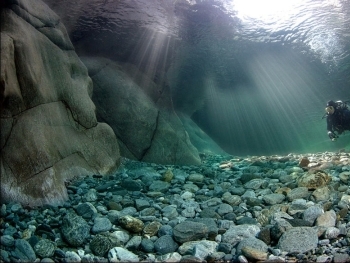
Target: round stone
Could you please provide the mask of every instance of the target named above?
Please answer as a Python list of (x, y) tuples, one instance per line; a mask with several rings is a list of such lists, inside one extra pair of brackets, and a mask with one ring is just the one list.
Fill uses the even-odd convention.
[(130, 231), (135, 233), (139, 233), (143, 230), (144, 224), (141, 220), (128, 215), (127, 215), (120, 218), (119, 217), (119, 222), (122, 227)]
[(112, 244), (111, 240), (107, 237), (103, 235), (96, 235), (92, 240), (90, 243), (90, 248), (93, 253), (98, 256), (103, 256), (112, 248)]
[(46, 239), (40, 239), (36, 244), (34, 247), (35, 254), (42, 258), (49, 258), (53, 255), (56, 248), (56, 243)]

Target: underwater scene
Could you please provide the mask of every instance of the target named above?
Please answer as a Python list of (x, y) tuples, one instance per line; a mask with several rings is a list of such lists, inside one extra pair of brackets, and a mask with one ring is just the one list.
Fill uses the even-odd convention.
[(350, 0), (15, 0), (1, 0), (0, 5), (1, 50), (0, 101), (0, 194), (0, 262), (206, 262), (210, 263), (283, 262), (350, 262)]

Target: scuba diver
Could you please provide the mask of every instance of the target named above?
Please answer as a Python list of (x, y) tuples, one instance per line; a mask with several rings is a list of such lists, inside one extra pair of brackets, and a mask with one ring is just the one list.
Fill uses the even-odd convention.
[(346, 130), (350, 130), (350, 111), (347, 104), (349, 101), (344, 102), (340, 101), (335, 102), (331, 100), (327, 102), (326, 112), (327, 113), (323, 116), (326, 117), (327, 123), (327, 129), (329, 138), (333, 141), (337, 141), (335, 140), (340, 136), (337, 136), (341, 134)]

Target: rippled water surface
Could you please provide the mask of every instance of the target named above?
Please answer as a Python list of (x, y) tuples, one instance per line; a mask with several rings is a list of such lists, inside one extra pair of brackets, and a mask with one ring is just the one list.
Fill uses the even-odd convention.
[[(189, 26), (198, 31), (196, 35), (198, 42), (203, 38), (224, 34), (236, 41), (244, 39), (251, 41), (268, 43), (275, 42), (302, 45), (318, 55), (323, 62), (330, 61), (336, 62), (348, 56), (350, 36), (350, 0), (292, 0), (288, 1), (266, 0), (207, 0), (203, 1), (189, 0), (169, 1), (153, 0), (124, 1), (106, 0), (71, 1), (63, 0), (59, 1), (45, 0), (49, 5), (58, 11), (63, 18), (76, 41), (90, 32), (99, 31), (108, 31), (121, 37), (131, 32), (122, 32), (133, 26), (147, 28), (180, 38), (185, 38)], [(211, 36), (205, 35), (209, 32)]]

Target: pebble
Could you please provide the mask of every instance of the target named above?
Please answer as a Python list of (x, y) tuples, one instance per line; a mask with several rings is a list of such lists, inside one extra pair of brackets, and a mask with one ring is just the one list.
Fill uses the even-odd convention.
[(178, 242), (180, 243), (184, 243), (190, 241), (199, 240), (208, 236), (208, 228), (205, 224), (197, 222), (188, 221), (184, 221), (176, 225), (173, 230), (174, 239)]
[(65, 254), (65, 262), (68, 263), (74, 263), (81, 262), (81, 257), (74, 251), (67, 251)]
[(164, 254), (175, 252), (176, 252), (177, 248), (178, 248), (178, 244), (176, 243), (171, 235), (164, 235), (160, 237), (159, 237), (154, 244), (154, 249), (157, 253)]
[(327, 211), (324, 213), (318, 216), (316, 220), (316, 225), (318, 226), (331, 227), (335, 226), (336, 220), (336, 214), (334, 210), (330, 210), (332, 211)]
[(125, 248), (129, 250), (137, 250), (141, 243), (142, 239), (142, 237), (137, 235), (135, 236), (134, 236), (125, 244)]
[(93, 234), (97, 234), (103, 232), (109, 231), (112, 227), (112, 224), (108, 218), (104, 217), (96, 217), (94, 220), (94, 224), (91, 231), (92, 231)]
[(47, 239), (41, 239), (35, 244), (34, 248), (35, 254), (42, 258), (48, 258), (52, 257), (56, 248), (56, 244), (53, 242)]
[(8, 235), (3, 235), (3, 237), (2, 235), (0, 239), (1, 241), (1, 245), (7, 247), (12, 247), (14, 245), (15, 241), (15, 240), (12, 236)]
[(91, 241), (89, 245), (92, 252), (97, 256), (104, 256), (112, 247), (112, 243), (110, 239), (106, 236), (102, 235), (96, 235)]
[(71, 245), (75, 247), (77, 247), (84, 244), (89, 237), (90, 235), (90, 227), (86, 221), (81, 217), (73, 213), (69, 213), (63, 218), (62, 223), (62, 233), (67, 242)]
[(1, 237), (1, 262), (19, 261), (42, 262), (192, 262), (249, 262), (253, 261), (290, 262), (300, 261), (307, 262), (348, 262), (350, 253), (350, 214), (350, 190), (348, 185), (350, 176), (349, 153), (335, 153), (327, 152), (301, 155), (293, 154), (285, 156), (259, 156), (239, 157), (202, 154), (202, 166), (180, 166), (145, 163), (124, 159), (120, 169), (116, 174), (104, 177), (95, 175), (71, 182), (68, 186), (69, 199), (59, 207), (49, 206), (28, 209), (17, 203), (1, 204), (0, 213), (2, 220), (0, 225)]
[(108, 258), (110, 262), (138, 262), (140, 261), (137, 255), (121, 247), (113, 247), (108, 253)]

